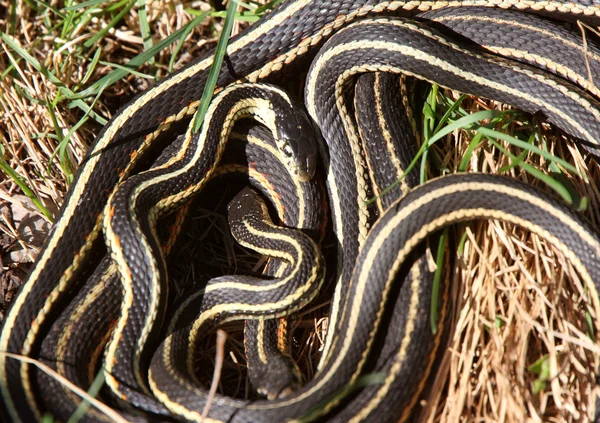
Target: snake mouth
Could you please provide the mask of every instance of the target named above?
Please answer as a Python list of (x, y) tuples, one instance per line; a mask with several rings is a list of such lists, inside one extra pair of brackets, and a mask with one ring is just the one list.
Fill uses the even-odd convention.
[(297, 175), (299, 180), (303, 182), (306, 182), (312, 179), (315, 173), (317, 165), (317, 154), (311, 154), (304, 157), (297, 157), (295, 165)]

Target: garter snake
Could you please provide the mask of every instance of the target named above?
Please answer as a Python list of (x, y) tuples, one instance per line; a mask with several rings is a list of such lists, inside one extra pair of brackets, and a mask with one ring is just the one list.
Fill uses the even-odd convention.
[[(507, 103), (532, 113), (543, 112), (548, 120), (572, 135), (589, 143), (591, 149), (600, 139), (600, 111), (596, 99), (559, 79), (525, 66), (518, 68), (512, 63), (499, 58), (466, 50), (417, 22), (381, 19), (361, 21), (339, 31), (313, 61), (306, 83), (306, 106), (328, 141), (329, 161), (332, 171), (328, 175), (329, 196), (334, 218), (334, 227), (345, 256), (345, 267), (341, 273), (343, 280), (350, 280), (355, 259), (368, 231), (369, 212), (367, 207), (368, 195), (364, 161), (360, 153), (360, 141), (351, 115), (343, 99), (352, 78), (360, 73), (377, 71), (403, 74), (430, 81), (461, 91)], [(341, 299), (334, 302), (331, 320), (335, 324)], [(343, 284), (338, 284), (337, 298), (343, 297)], [(339, 113), (331, 113), (331, 108), (337, 108)], [(347, 173), (354, 173), (354, 178), (348, 178)]]
[[(303, 182), (294, 177), (267, 129), (260, 126), (246, 126), (236, 129), (227, 145), (220, 163), (208, 184), (224, 183), (223, 179), (234, 179), (249, 180), (251, 186), (262, 191), (271, 201), (278, 216), (286, 226), (305, 229), (318, 240), (323, 232), (323, 226), (326, 221), (323, 217), (324, 207), (318, 205), (325, 201), (321, 186), (314, 180)], [(78, 386), (86, 388), (91, 385), (100, 354), (107, 342), (106, 335), (111, 324), (117, 320), (121, 296), (115, 267), (105, 260), (96, 271), (102, 277), (91, 277), (82, 290), (54, 324), (42, 345), (41, 355), (46, 364), (55, 368), (58, 373)], [(41, 372), (37, 378), (44, 409), (51, 410), (54, 417), (59, 420), (67, 420), (79, 405), (80, 399), (63, 386), (59, 381)], [(257, 387), (274, 390), (287, 388), (286, 382), (269, 376), (257, 380)], [(289, 364), (285, 357), (281, 358), (267, 350), (269, 365), (285, 366)], [(172, 238), (180, 229), (182, 223), (179, 219), (173, 222)], [(87, 416), (96, 420), (103, 420), (103, 416), (91, 409)], [(249, 346), (253, 353), (263, 347)], [(278, 268), (276, 262), (270, 268), (274, 273)], [(165, 255), (172, 246), (167, 242)], [(93, 307), (97, 303), (104, 304), (101, 308)]]
[[(351, 280), (337, 291), (339, 310), (333, 312), (333, 328), (329, 352), (315, 378), (292, 396), (278, 401), (247, 403), (222, 398), (211, 405), (210, 421), (295, 421), (329, 400), (309, 417), (314, 418), (327, 413), (336, 406), (335, 394), (346, 385), (355, 383), (362, 370), (378, 329), (387, 294), (406, 256), (425, 235), (452, 222), (478, 217), (495, 218), (518, 224), (549, 239), (577, 263), (592, 260), (598, 250), (598, 239), (590, 229), (583, 229), (583, 222), (566, 224), (582, 238), (568, 246), (558, 237), (561, 232), (552, 233), (563, 219), (566, 223), (576, 216), (566, 217), (553, 202), (540, 202), (536, 194), (518, 185), (480, 175), (468, 176), (463, 189), (460, 178), (445, 178), (430, 197), (426, 188), (416, 190), (407, 201), (430, 205), (439, 216), (423, 212), (422, 220), (394, 205), (381, 220), (394, 222), (380, 231), (374, 228), (368, 237), (367, 182), (360, 144), (347, 104), (354, 77), (365, 72), (392, 72), (428, 80), (452, 88), (509, 103), (532, 113), (543, 112), (548, 119), (569, 134), (585, 141), (593, 152), (600, 137), (599, 103), (589, 95), (558, 78), (524, 65), (518, 67), (512, 62), (458, 45), (417, 21), (375, 19), (357, 22), (337, 32), (317, 54), (308, 73), (306, 87), (306, 105), (328, 144), (321, 149), (327, 158), (329, 196), (337, 237), (343, 252), (342, 280)], [(388, 376), (382, 386), (371, 390), (358, 406), (351, 404), (340, 413), (339, 421), (375, 420), (381, 417), (380, 410), (387, 410), (386, 419), (408, 420), (436, 356), (431, 352), (439, 342), (435, 336), (426, 337), (425, 310), (429, 310), (428, 285), (419, 277), (405, 287), (410, 293), (401, 308), (404, 317), (403, 340), (395, 357), (386, 366)], [(212, 317), (201, 312), (196, 321), (184, 331), (174, 320), (171, 332), (154, 357), (151, 365), (150, 382), (153, 392), (174, 413), (188, 420), (199, 421), (206, 400), (180, 363), (194, 354), (189, 340), (198, 338)], [(598, 277), (591, 269), (580, 268), (596, 308), (599, 302), (596, 296)], [(396, 228), (411, 226), (414, 240), (396, 235)], [(469, 197), (480, 190), (490, 192), (480, 198), (469, 205)], [(536, 220), (545, 207), (550, 214), (541, 221)], [(572, 252), (585, 239), (586, 248)], [(407, 380), (419, 381), (410, 387), (405, 386)], [(191, 315), (199, 306), (189, 305)], [(523, 220), (531, 212), (532, 221)], [(509, 207), (502, 206), (502, 202), (511, 202)], [(379, 258), (387, 264), (379, 266)], [(468, 209), (463, 214), (458, 207)]]
[(120, 316), (107, 349), (104, 367), (106, 383), (117, 396), (155, 413), (162, 409), (149, 395), (141, 368), (149, 360), (146, 344), (159, 332), (166, 308), (167, 270), (156, 236), (156, 222), (162, 215), (180, 204), (204, 186), (220, 160), (227, 140), (235, 122), (241, 118), (253, 116), (270, 129), (283, 155), (300, 180), (306, 180), (313, 175), (316, 164), (316, 144), (311, 123), (300, 106), (296, 104), (282, 91), (272, 86), (242, 84), (229, 87), (221, 92), (212, 103), (207, 114), (207, 122), (197, 136), (192, 136), (190, 126), (183, 145), (177, 155), (163, 166), (132, 176), (122, 183), (108, 201), (104, 225), (105, 237), (123, 284), (124, 296)]
[[(194, 113), (210, 60), (207, 56), (138, 97), (110, 122), (99, 136), (87, 160), (79, 172), (56, 225), (28, 281), (8, 313), (0, 337), (0, 350), (36, 356), (42, 339), (54, 314), (65, 302), (67, 297), (81, 286), (80, 276), (83, 265), (99, 238), (104, 205), (120, 181), (126, 178), (157, 136)], [(336, 30), (359, 17), (386, 12), (414, 14), (419, 11), (448, 7), (448, 2), (361, 2), (341, 3), (305, 0), (288, 2), (232, 42), (228, 50), (235, 76), (224, 70), (219, 81), (220, 87), (240, 77), (252, 81), (261, 80), (310, 55)], [(358, 189), (365, 179), (361, 173), (357, 181), (344, 186), (338, 176), (332, 176), (329, 182), (338, 234), (348, 259), (358, 257), (358, 248), (367, 238), (363, 203), (364, 197)], [(23, 405), (31, 390), (30, 366), (12, 361), (0, 355), (0, 387), (3, 399), (13, 419), (19, 420), (16, 404)], [(598, 16), (600, 12), (596, 3), (560, 2), (556, 1), (522, 2), (516, 1), (492, 2), (483, 5), (580, 16)], [(595, 117), (581, 123), (579, 118), (563, 121), (549, 109), (550, 118), (554, 117), (559, 127), (594, 144), (597, 139)], [(566, 90), (561, 92), (568, 104), (586, 97), (576, 92), (573, 98), (568, 94), (574, 91), (558, 80), (539, 76)], [(350, 193), (349, 209), (344, 218), (340, 200), (336, 196), (338, 189)], [(360, 174), (363, 164), (353, 150), (349, 167)], [(330, 162), (337, 171), (336, 155), (344, 155), (329, 144)], [(482, 6), (481, 2), (449, 2), (456, 7)], [(528, 110), (534, 101), (514, 102), (509, 97), (507, 101)], [(342, 279), (350, 280), (350, 265), (346, 265)], [(432, 36), (433, 41), (450, 48), (454, 46)], [(335, 297), (348, 296), (346, 287)], [(328, 372), (326, 363), (323, 372), (331, 377), (334, 373)], [(458, 82), (452, 85), (461, 89), (465, 86)], [(548, 98), (537, 99), (545, 105)], [(379, 70), (397, 70), (382, 66)], [(585, 109), (581, 116), (590, 116)], [(527, 76), (539, 75), (528, 71)], [(361, 235), (349, 236), (354, 231)], [(571, 116), (577, 111), (569, 110)]]
[[(124, 295), (119, 318), (115, 326), (104, 364), (107, 383), (117, 397), (136, 404), (149, 412), (160, 414), (164, 408), (144, 392), (143, 378), (140, 374), (144, 342), (151, 336), (152, 323), (164, 313), (166, 297), (165, 289), (166, 271), (156, 235), (156, 220), (202, 187), (216, 168), (233, 125), (239, 118), (255, 116), (272, 131), (282, 155), (301, 182), (310, 177), (314, 171), (316, 155), (312, 125), (303, 112), (280, 90), (272, 86), (240, 84), (226, 89), (213, 102), (207, 116), (213, 116), (196, 137), (189, 130), (180, 149), (164, 164), (130, 178), (123, 183), (111, 198), (107, 207), (109, 211), (105, 216), (106, 237), (123, 284)], [(135, 244), (120, 241), (132, 235), (138, 237), (138, 254), (130, 250)], [(31, 410), (36, 410), (35, 394), (30, 391), (27, 398)], [(127, 336), (120, 336), (123, 331), (133, 331)], [(23, 416), (28, 414), (28, 408), (22, 407)], [(139, 273), (139, 264), (144, 262), (143, 271)], [(139, 319), (148, 323), (143, 325), (138, 325)], [(130, 335), (139, 339), (133, 343)], [(149, 282), (156, 285), (144, 285)], [(136, 358), (130, 359), (129, 354)]]
[[(358, 376), (357, 367), (364, 365), (365, 356), (358, 352), (369, 348), (356, 342), (370, 343), (372, 338), (354, 335), (376, 331), (380, 315), (376, 311), (382, 306), (381, 302), (392, 285), (404, 259), (429, 233), (454, 222), (479, 218), (493, 218), (521, 225), (551, 241), (567, 255), (581, 274), (592, 299), (595, 314), (600, 306), (596, 294), (599, 267), (595, 257), (600, 251), (599, 239), (578, 216), (559, 203), (523, 184), (508, 179), (479, 174), (447, 176), (419, 187), (388, 209), (372, 230), (359, 257), (357, 268), (348, 290), (348, 302), (359, 309), (361, 313), (344, 313), (338, 329), (346, 337), (337, 337), (328, 360), (317, 377), (293, 396), (279, 401), (248, 403), (229, 399), (213, 403), (208, 421), (286, 421), (303, 416), (324, 397), (330, 395)], [(386, 411), (385, 417), (406, 419), (423, 386), (423, 374), (432, 366), (429, 360), (408, 361), (406, 357), (430, 357), (428, 350), (437, 342), (428, 327), (427, 313), (431, 286), (420, 284), (421, 278), (414, 278), (413, 283), (402, 286), (400, 295), (407, 314), (399, 331), (404, 335), (401, 347), (386, 367), (386, 381), (359, 407), (349, 409), (355, 414), (346, 414), (338, 421), (360, 421), (370, 415), (381, 419), (381, 408)], [(207, 398), (186, 378), (187, 370), (182, 369), (179, 351), (188, 349), (187, 331), (179, 330), (167, 339), (159, 351), (162, 355), (153, 359), (151, 382), (154, 391), (166, 397), (163, 401), (175, 412), (189, 420), (200, 421), (202, 406)], [(415, 386), (407, 385), (406, 380), (420, 381)], [(574, 231), (565, 236), (564, 225)], [(326, 412), (334, 404), (330, 403), (319, 412)], [(172, 394), (178, 401), (168, 400)], [(200, 334), (202, 327), (193, 327)], [(381, 262), (386, 266), (371, 266)]]

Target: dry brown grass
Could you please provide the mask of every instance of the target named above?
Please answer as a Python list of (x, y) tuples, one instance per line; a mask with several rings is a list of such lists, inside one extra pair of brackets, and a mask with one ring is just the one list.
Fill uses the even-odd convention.
[[(600, 348), (588, 337), (588, 327), (582, 310), (593, 309), (577, 274), (562, 254), (549, 243), (525, 230), (496, 221), (479, 223), (465, 227), (466, 241), (454, 275), (452, 295), (454, 300), (452, 334), (442, 365), (421, 419), (428, 422), (485, 421), (520, 422), (582, 422), (591, 420), (594, 401), (595, 374)], [(576, 166), (583, 177), (568, 177), (576, 192), (588, 198), (590, 203), (584, 213), (597, 228), (598, 216), (598, 165), (578, 147), (544, 125), (541, 129), (552, 153)], [(511, 161), (491, 145), (485, 145), (470, 163), (469, 171), (497, 173)], [(454, 169), (465, 152), (469, 139), (462, 133), (444, 143), (438, 153), (449, 169)], [(517, 167), (505, 173), (547, 191), (547, 187)], [(465, 107), (473, 111), (503, 108), (497, 103), (471, 99)], [(526, 162), (547, 174), (549, 166), (541, 156), (529, 154)], [(540, 377), (537, 367), (542, 361), (549, 374)], [(503, 147), (517, 155), (520, 151), (504, 143)], [(513, 125), (512, 131), (524, 130), (518, 125)]]
[[(57, 211), (68, 187), (69, 168), (76, 169), (102, 125), (90, 119), (71, 134), (62, 167), (57, 150), (61, 140), (85, 115), (80, 109), (68, 107), (69, 100), (64, 98), (64, 87), (74, 92), (83, 91), (115, 68), (109, 64), (123, 65), (144, 50), (137, 7), (132, 8), (126, 16), (98, 42), (87, 48), (82, 44), (108, 25), (114, 14), (98, 12), (90, 13), (90, 20), (84, 25), (68, 24), (64, 18), (45, 8), (43, 3), (15, 1), (17, 14), (13, 25), (9, 0), (1, 0), (0, 31), (29, 53), (60, 81), (60, 86), (13, 51), (5, 41), (0, 40), (0, 140), (8, 166), (16, 171), (32, 192), (54, 215)], [(50, 226), (48, 220), (20, 190), (13, 179), (0, 171), (0, 257), (5, 271), (1, 279), (4, 293), (0, 297), (0, 318), (16, 287), (14, 274), (22, 275), (21, 269), (33, 260)], [(94, 104), (93, 111), (107, 120), (134, 95), (149, 87), (153, 79), (161, 79), (167, 75), (177, 42), (156, 55), (154, 63), (147, 63), (136, 70), (147, 77), (130, 74), (105, 89)], [(146, 11), (154, 44), (188, 24), (195, 17), (184, 10), (184, 5), (162, 0), (147, 3)], [(220, 20), (206, 19), (191, 31), (177, 57), (174, 68), (180, 68), (216, 43), (216, 37), (220, 28)], [(195, 2), (195, 10), (211, 10), (208, 2)], [(92, 67), (92, 59), (98, 48), (100, 56), (98, 66)], [(49, 2), (49, 6), (55, 8), (63, 7), (63, 3)], [(64, 39), (64, 27), (68, 28), (68, 39)], [(86, 101), (92, 105), (93, 97)]]
[[(453, 285), (454, 315), (453, 334), (440, 372), (425, 406), (422, 421), (580, 422), (588, 420), (595, 375), (589, 370), (596, 367), (599, 349), (589, 338), (583, 312), (586, 302), (578, 277), (560, 253), (543, 241), (525, 231), (496, 222), (466, 226), (466, 239)], [(21, 58), (0, 39), (0, 143), (9, 166), (17, 172), (41, 201), (53, 212), (60, 206), (66, 190), (68, 174), (53, 154), (60, 140), (84, 115), (78, 108), (69, 109), (59, 87)], [(50, 28), (46, 20), (57, 18), (53, 12), (37, 13), (27, 1), (15, 1), (18, 13), (13, 27), (7, 11), (0, 19), (0, 29), (31, 54), (71, 90), (86, 87), (111, 71), (111, 66), (99, 64), (83, 84), (96, 48), (100, 47), (101, 61), (123, 64), (143, 50), (137, 7), (133, 7), (123, 20), (98, 43), (86, 49), (81, 44), (107, 25), (110, 16), (98, 14), (87, 24), (70, 32), (68, 40), (63, 40), (62, 27)], [(0, 276), (0, 313), (7, 304), (22, 275), (16, 271), (32, 261), (40, 245), (39, 232), (47, 231), (49, 226), (40, 224), (45, 218), (20, 191), (12, 178), (0, 176), (0, 257), (4, 271)], [(552, 153), (573, 163), (586, 178), (567, 176), (568, 180), (579, 194), (590, 199), (584, 214), (597, 226), (599, 222), (598, 166), (580, 149), (545, 127), (542, 131)], [(327, 325), (325, 303), (300, 318), (295, 335), (294, 350), (307, 376), (313, 376)], [(181, 3), (158, 0), (147, 3), (148, 22), (155, 42), (183, 27), (193, 19)], [(94, 111), (107, 119), (133, 95), (149, 86), (148, 79), (131, 74), (106, 89), (94, 105)], [(214, 44), (220, 21), (206, 20), (190, 33), (176, 61), (177, 69)], [(72, 134), (67, 156), (74, 169), (81, 162), (86, 150), (101, 126), (89, 120)], [(450, 172), (454, 172), (469, 143), (464, 133), (457, 133), (436, 149), (438, 158)], [(509, 163), (509, 159), (487, 143), (476, 151), (469, 170), (496, 173)], [(138, 71), (159, 79), (168, 74), (168, 65), (174, 50), (171, 46), (156, 56), (155, 63), (142, 66)], [(229, 338), (227, 345), (232, 371), (243, 375), (243, 348), (239, 340)], [(543, 185), (517, 167), (504, 173), (546, 189)], [(492, 102), (471, 100), (467, 108), (472, 111), (503, 107)], [(542, 382), (531, 366), (544, 359), (550, 376)], [(527, 162), (546, 173), (549, 164), (537, 155), (528, 155)], [(195, 9), (208, 9), (208, 4), (199, 1), (192, 4)], [(9, 0), (0, 0), (0, 10), (10, 10)], [(46, 101), (54, 102), (55, 122)], [(234, 377), (237, 386), (244, 385), (243, 377)], [(24, 226), (25, 215), (34, 223)], [(52, 7), (62, 7), (58, 2), (51, 2)], [(516, 124), (514, 131), (523, 130)]]

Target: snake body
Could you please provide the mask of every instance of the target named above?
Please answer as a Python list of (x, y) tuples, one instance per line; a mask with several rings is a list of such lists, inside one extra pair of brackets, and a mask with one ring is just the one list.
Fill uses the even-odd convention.
[[(207, 185), (214, 185), (230, 178), (248, 180), (253, 188), (260, 190), (273, 204), (279, 218), (287, 226), (306, 230), (318, 240), (323, 232), (324, 214), (322, 187), (315, 181), (298, 181), (286, 164), (269, 131), (262, 126), (246, 126), (236, 129), (225, 149), (222, 160)], [(96, 275), (88, 280), (83, 288), (54, 324), (43, 342), (41, 355), (46, 363), (77, 386), (88, 387), (92, 384), (101, 353), (108, 340), (112, 327), (118, 318), (122, 295), (116, 269), (107, 256), (95, 271)], [(50, 407), (56, 420), (68, 420), (82, 400), (52, 377), (40, 372), (37, 376), (45, 409)], [(188, 213), (186, 208), (179, 211), (168, 224), (161, 224), (161, 228), (167, 229), (161, 237), (164, 254), (168, 255)], [(271, 380), (263, 378), (258, 381), (267, 386), (275, 385), (274, 390), (287, 388), (280, 379)], [(282, 366), (288, 365), (287, 358), (281, 358), (268, 351), (270, 363)], [(107, 421), (105, 417), (91, 408), (87, 418), (93, 421)], [(278, 272), (281, 262), (272, 262), (267, 273), (272, 274)], [(167, 161), (158, 159), (154, 166), (159, 166)], [(176, 152), (183, 140), (174, 144)], [(134, 415), (127, 415), (128, 420), (134, 419)], [(100, 309), (95, 304), (104, 304)], [(256, 354), (257, 346), (251, 352)], [(171, 156), (167, 151), (166, 158)]]
[[(166, 306), (166, 273), (162, 249), (156, 235), (156, 221), (201, 188), (215, 168), (232, 125), (231, 116), (217, 109), (234, 89), (225, 87), (236, 80), (255, 82), (279, 78), (283, 72), (313, 59), (306, 83), (305, 102), (325, 141), (320, 148), (325, 164), (332, 217), (340, 253), (327, 347), (317, 377), (285, 399), (252, 402), (221, 398), (212, 405), (208, 421), (292, 421), (307, 415), (311, 420), (337, 410), (339, 422), (375, 419), (383, 409), (390, 418), (408, 419), (431, 370), (440, 336), (425, 336), (423, 310), (431, 309), (421, 266), (412, 267), (399, 290), (399, 321), (403, 337), (391, 359), (382, 364), (388, 374), (383, 385), (365, 390), (354, 403), (339, 411), (342, 388), (355, 385), (364, 369), (393, 283), (405, 260), (430, 231), (464, 219), (495, 218), (519, 224), (547, 238), (565, 252), (582, 276), (596, 310), (598, 306), (598, 238), (590, 227), (570, 211), (521, 184), (480, 175), (442, 178), (415, 190), (401, 200), (381, 202), (378, 214), (383, 214), (372, 229), (373, 215), (367, 205), (371, 184), (358, 131), (348, 102), (355, 77), (364, 72), (392, 72), (435, 82), (443, 86), (508, 103), (531, 113), (542, 113), (551, 122), (595, 152), (600, 138), (600, 112), (593, 74), (598, 68), (598, 49), (575, 50), (574, 56), (544, 56), (550, 44), (526, 52), (526, 47), (473, 41), (492, 51), (530, 64), (519, 64), (456, 41), (423, 21), (399, 18), (427, 12), (421, 19), (433, 21), (469, 38), (467, 20), (483, 16), (499, 28), (516, 28), (525, 33), (552, 32), (555, 45), (577, 44), (577, 38), (535, 18), (496, 9), (513, 9), (597, 22), (600, 17), (600, 3), (593, 1), (391, 1), (349, 1), (299, 0), (286, 2), (228, 43), (229, 66), (220, 73), (217, 89), (224, 90), (203, 130), (216, 131), (213, 142), (195, 143), (189, 129), (183, 145), (161, 167), (138, 174), (152, 148), (188, 122), (195, 113), (212, 58), (212, 52), (141, 94), (112, 119), (100, 133), (78, 173), (56, 223), (29, 278), (8, 313), (0, 333), (0, 350), (37, 358), (54, 319), (89, 278), (101, 258), (103, 232), (124, 289), (121, 311), (106, 352), (105, 367), (107, 383), (115, 396), (154, 414), (171, 414), (200, 422), (207, 396), (189, 375), (197, 341), (206, 327), (233, 317), (279, 316), (308, 302), (316, 293), (304, 287), (281, 289), (282, 280), (254, 291), (270, 291), (266, 304), (246, 293), (253, 282), (245, 280), (216, 280), (204, 290), (205, 297), (194, 296), (174, 316), (167, 334), (154, 356), (148, 346), (159, 333)], [(40, 416), (32, 367), (0, 355), (0, 392), (12, 421), (32, 421)], [(323, 271), (312, 240), (298, 248), (295, 232), (285, 232), (240, 215), (232, 224), (253, 221), (240, 230), (277, 245), (265, 249), (270, 255), (292, 248), (314, 258), (306, 262), (285, 256), (294, 265), (286, 269), (319, 286)], [(298, 166), (313, 167), (314, 156), (289, 146), (281, 149)], [(233, 208), (258, 211), (254, 195), (246, 191)], [(240, 105), (231, 114), (253, 111), (265, 102), (238, 100)], [(273, 117), (263, 121), (275, 134), (290, 122), (273, 127)], [(101, 281), (111, 267), (107, 261), (97, 271)], [(422, 212), (425, 203), (439, 204), (434, 212)], [(397, 385), (409, 378), (419, 381), (409, 387)], [(417, 367), (406, 357), (425, 357)], [(533, 67), (543, 62), (552, 75)], [(290, 126), (309, 128), (308, 119)], [(150, 376), (142, 372), (151, 358)], [(310, 172), (303, 170), (298, 177), (305, 180)], [(243, 84), (241, 90), (257, 90)]]

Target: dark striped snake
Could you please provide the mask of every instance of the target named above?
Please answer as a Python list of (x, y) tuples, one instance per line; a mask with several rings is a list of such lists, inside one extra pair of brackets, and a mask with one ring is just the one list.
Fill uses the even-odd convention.
[[(529, 113), (540, 115), (595, 154), (600, 136), (600, 106), (595, 79), (600, 70), (600, 50), (590, 41), (584, 48), (579, 35), (537, 15), (598, 24), (600, 5), (597, 1), (348, 1), (295, 0), (286, 2), (228, 43), (228, 66), (221, 71), (217, 93), (200, 132), (192, 135), (191, 125), (212, 60), (212, 52), (138, 96), (104, 127), (79, 171), (55, 225), (31, 273), (5, 318), (0, 335), (0, 351), (41, 359), (86, 389), (97, 366), (102, 366), (106, 380), (105, 396), (131, 421), (273, 422), (285, 421), (409, 421), (435, 367), (444, 331), (431, 333), (428, 310), (437, 309), (440, 329), (445, 327), (449, 283), (441, 283), (441, 302), (432, 304), (432, 285), (422, 245), (429, 235), (449, 225), (475, 219), (495, 219), (518, 225), (548, 240), (568, 258), (580, 276), (591, 305), (589, 316), (599, 316), (600, 239), (590, 225), (569, 207), (528, 186), (510, 179), (480, 174), (446, 176), (414, 188), (418, 181), (409, 173), (400, 186), (370, 205), (368, 200), (402, 176), (416, 150), (412, 111), (403, 101), (404, 78), (413, 78), (508, 104)], [(266, 126), (275, 146), (252, 140), (284, 169), (281, 183), (257, 182), (269, 169), (251, 163), (231, 165), (221, 173), (249, 172), (252, 183), (271, 199), (284, 225), (317, 231), (324, 207), (316, 194), (307, 191), (317, 163), (315, 125), (321, 135), (320, 161), (327, 178), (328, 203), (337, 247), (337, 266), (327, 269), (335, 284), (325, 348), (316, 376), (301, 387), (264, 381), (269, 400), (241, 400), (217, 395), (206, 414), (208, 393), (193, 374), (198, 343), (211, 329), (230, 320), (255, 319), (262, 323), (297, 311), (315, 298), (324, 280), (325, 264), (317, 243), (301, 231), (274, 225), (259, 195), (245, 188), (230, 204), (230, 225), (239, 242), (274, 259), (267, 267), (268, 278), (222, 275), (174, 305), (170, 299), (165, 257), (177, 237), (189, 203), (217, 174), (235, 121), (249, 116)], [(0, 354), (0, 389), (7, 420), (25, 422), (38, 421), (44, 408), (66, 420), (79, 399), (29, 365)], [(283, 90), (263, 82), (279, 81), (303, 66), (308, 72), (304, 84), (304, 103), (309, 116)], [(385, 375), (381, 383), (341, 396), (373, 367)], [(379, 337), (389, 303), (394, 302), (394, 333)], [(109, 309), (106, 321), (90, 310), (99, 300)], [(249, 346), (249, 355), (264, 356), (265, 339)], [(86, 415), (88, 421), (107, 421), (96, 409)], [(290, 196), (277, 194), (289, 178)], [(120, 295), (105, 291), (120, 285)], [(377, 358), (374, 348), (387, 352)]]

